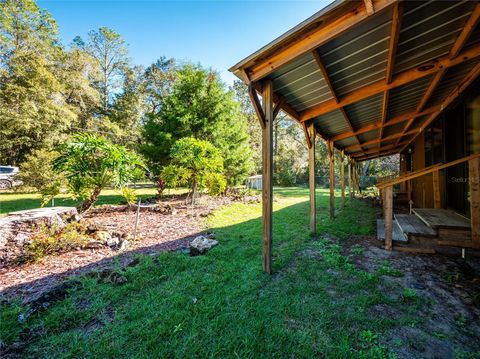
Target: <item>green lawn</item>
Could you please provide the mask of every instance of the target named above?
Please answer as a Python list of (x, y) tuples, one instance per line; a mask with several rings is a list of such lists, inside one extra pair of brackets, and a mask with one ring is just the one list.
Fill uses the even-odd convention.
[[(236, 358), (270, 357), (274, 358), (349, 357), (380, 358), (394, 355), (378, 341), (383, 333), (402, 323), (387, 316), (371, 315), (375, 305), (402, 306), (407, 313), (414, 312), (418, 303), (390, 299), (380, 285), (381, 274), (371, 274), (358, 269), (341, 252), (341, 244), (334, 244), (322, 238), (311, 238), (308, 233), (308, 189), (284, 189), (278, 189), (274, 209), (273, 276), (264, 275), (261, 270), (261, 204), (235, 204), (217, 211), (209, 220), (210, 230), (214, 231), (220, 244), (204, 256), (192, 257), (182, 253), (161, 253), (158, 257), (140, 256), (140, 265), (130, 268), (119, 268), (129, 280), (125, 285), (99, 284), (92, 278), (83, 278), (81, 287), (72, 291), (68, 298), (21, 323), (16, 318), (28, 308), (2, 305), (1, 340), (9, 344), (24, 337), (30, 340), (23, 357), (61, 358), (66, 357), (117, 358), (229, 357)], [(355, 200), (333, 220), (328, 219), (328, 191), (318, 190), (318, 230), (344, 239), (353, 234), (374, 234), (375, 210), (366, 202)]]

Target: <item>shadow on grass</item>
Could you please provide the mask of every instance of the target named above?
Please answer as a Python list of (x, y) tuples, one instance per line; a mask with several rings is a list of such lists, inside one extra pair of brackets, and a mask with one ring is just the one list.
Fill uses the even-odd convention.
[[(89, 356), (98, 357), (133, 357), (138, 356), (161, 357), (250, 357), (264, 354), (270, 357), (308, 357), (335, 354), (342, 356), (351, 355), (356, 343), (359, 328), (379, 329), (384, 322), (369, 318), (364, 302), (377, 303), (382, 294), (372, 290), (365, 295), (365, 288), (372, 284), (368, 278), (353, 282), (357, 274), (343, 275), (339, 266), (337, 274), (327, 273), (329, 267), (325, 261), (301, 256), (302, 251), (312, 243), (308, 230), (308, 201), (298, 200), (274, 204), (273, 225), (273, 276), (264, 275), (261, 270), (261, 205), (234, 204), (220, 210), (209, 220), (220, 244), (204, 256), (191, 257), (183, 253), (161, 253), (156, 256), (140, 256), (138, 266), (120, 269), (129, 281), (123, 285), (100, 283), (90, 277), (84, 277), (80, 286), (71, 290), (68, 297), (21, 323), (5, 321), (11, 327), (9, 333), (18, 333), (18, 337), (8, 340), (28, 340), (27, 345), (21, 354), (25, 357)], [(351, 202), (333, 221), (328, 218), (328, 194), (318, 193), (318, 232), (326, 232), (344, 238), (352, 234), (369, 234), (373, 230), (374, 210), (362, 201)], [(162, 249), (159, 245), (136, 251), (131, 251), (103, 261), (76, 270), (87, 271), (99, 265), (123, 262), (125, 258), (142, 253), (155, 253)], [(347, 291), (354, 299), (345, 302)], [(362, 296), (360, 301), (355, 302), (356, 296)]]

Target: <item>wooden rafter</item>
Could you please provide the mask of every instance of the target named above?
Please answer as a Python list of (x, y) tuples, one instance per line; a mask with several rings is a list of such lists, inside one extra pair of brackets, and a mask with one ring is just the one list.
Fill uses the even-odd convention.
[[(256, 81), (267, 76), (277, 69), (301, 55), (310, 52), (342, 34), (349, 29), (363, 21), (374, 14), (369, 14), (363, 2), (358, 4), (345, 2), (345, 6), (349, 8), (349, 11), (339, 12), (335, 12), (323, 19), (321, 25), (316, 27), (308, 36), (304, 36), (292, 41), (290, 45), (279, 47), (270, 54), (261, 59), (255, 59), (243, 65), (247, 70), (250, 81)], [(377, 12), (395, 3), (398, 0), (372, 0), (373, 7)]]
[(377, 148), (370, 149), (365, 151), (364, 155), (360, 152), (354, 152), (349, 155), (353, 158), (357, 158), (361, 157), (365, 155), (377, 154), (387, 150), (393, 151), (391, 150), (399, 150), (407, 143), (406, 141), (398, 144), (392, 144)]
[[(431, 114), (427, 120), (417, 129), (422, 132), (429, 124), (435, 120), (439, 114), (453, 102), (466, 88), (480, 76), (480, 63), (478, 63), (465, 77), (460, 84), (457, 85), (442, 102), (439, 110)], [(402, 152), (407, 148), (409, 144), (413, 142), (420, 132), (415, 134), (411, 140), (402, 148), (400, 152)]]
[(356, 158), (356, 161), (360, 162), (363, 161), (379, 158), (389, 156), (394, 155), (399, 153), (398, 150), (390, 150), (392, 151), (388, 151), (381, 153), (374, 154)]
[(250, 98), (252, 104), (259, 120), (261, 127), (261, 128), (265, 128), (265, 116), (256, 88), (252, 85), (254, 84), (249, 84), (248, 89), (248, 91)]
[[(449, 53), (448, 57), (451, 59), (455, 58), (459, 53), (467, 41), (479, 20), (480, 20), (480, 4), (477, 4), (462, 30), (453, 45)], [(433, 94), (438, 85), (446, 72), (446, 69), (442, 69), (435, 75), (418, 104), (416, 110), (421, 111), (427, 103)], [(405, 133), (409, 129), (415, 119), (413, 118), (408, 121), (404, 127), (402, 132)], [(400, 139), (398, 139), (397, 142), (398, 143)]]
[[(409, 135), (416, 134), (421, 130), (419, 129), (413, 129), (404, 134), (399, 133), (393, 134), (382, 139), (375, 138), (375, 139), (362, 143), (361, 147), (362, 146), (366, 146), (374, 144), (377, 144), (378, 142), (382, 142), (391, 140), (396, 139), (405, 135)], [(344, 149), (350, 153), (352, 150), (360, 147), (360, 145), (350, 145), (352, 146), (348, 146)]]
[(331, 140), (337, 142), (346, 138), (376, 130), (397, 124), (408, 120), (413, 117), (415, 118), (430, 114), (440, 109), (440, 106), (434, 106), (419, 112), (414, 111), (406, 113), (395, 117), (386, 121), (382, 125), (382, 121), (378, 121), (360, 128), (354, 132), (349, 131), (337, 135), (332, 137)]
[[(329, 75), (319, 53), (316, 49), (312, 53), (313, 56), (327, 85), (334, 100), (338, 103), (338, 97), (332, 83)], [(348, 116), (348, 115), (343, 107), (338, 108), (341, 112), (351, 132), (355, 132), (354, 131), (351, 121)], [(361, 145), (361, 141), (357, 135), (353, 136), (356, 138), (358, 144)]]
[[(403, 2), (398, 2), (393, 6), (392, 17), (392, 22), (390, 34), (389, 46), (386, 69), (386, 74), (385, 79), (387, 84), (390, 84), (392, 79), (398, 42), (400, 31), (403, 13)], [(382, 107), (382, 124), (384, 123), (387, 117), (388, 110), (389, 96), (389, 90), (384, 91), (384, 92)], [(380, 129), (379, 138), (380, 140), (383, 136), (383, 125)]]
[(431, 62), (403, 72), (393, 76), (391, 83), (387, 84), (385, 79), (376, 82), (356, 90), (345, 96), (337, 103), (334, 99), (325, 101), (306, 110), (300, 113), (300, 121), (306, 121), (345, 106), (359, 101), (374, 95), (399, 86), (407, 84), (430, 75), (435, 74), (440, 71), (465, 62), (480, 56), (480, 44), (477, 44), (464, 51), (451, 60), (448, 55)]
[(372, 14), (375, 12), (374, 4), (373, 4), (372, 0), (364, 0), (365, 7), (367, 14), (371, 15)]

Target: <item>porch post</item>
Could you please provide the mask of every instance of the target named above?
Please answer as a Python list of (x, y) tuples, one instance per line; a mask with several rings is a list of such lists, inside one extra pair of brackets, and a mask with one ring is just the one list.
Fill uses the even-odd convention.
[(433, 190), (434, 204), (434, 208), (438, 209), (441, 208), (440, 190), (439, 177), (439, 171), (437, 170), (433, 172), (433, 177), (432, 175), (433, 181)]
[(310, 201), (310, 233), (315, 235), (316, 231), (316, 207), (315, 186), (316, 188), (315, 179), (315, 146), (316, 130), (313, 123), (308, 125), (307, 136), (309, 137), (309, 141), (307, 141), (308, 146), (309, 162), (309, 179)]
[(340, 167), (341, 187), (341, 208), (344, 209), (345, 203), (345, 180), (344, 157), (344, 150), (341, 150), (340, 155), (340, 162), (341, 166)]
[(354, 199), (353, 198), (352, 174), (353, 174), (352, 167), (352, 161), (353, 161), (350, 157), (349, 159), (348, 164), (348, 168), (349, 186), (349, 192), (350, 200)]
[(383, 195), (384, 225), (385, 223), (385, 250), (392, 250), (393, 225), (393, 193), (392, 186), (388, 186), (382, 191)]
[(267, 79), (263, 84), (262, 98), (263, 98), (262, 104), (264, 117), (264, 125), (262, 129), (262, 215), (263, 219), (262, 256), (262, 263), (263, 271), (269, 274), (272, 272), (272, 209), (273, 185), (272, 181), (273, 173), (273, 143), (272, 139), (273, 135), (273, 87), (271, 79)]
[(332, 220), (335, 216), (334, 192), (334, 151), (333, 142), (331, 141), (327, 141), (327, 145), (329, 158), (329, 168), (330, 190), (330, 217)]
[(472, 235), (472, 244), (474, 248), (480, 248), (480, 157), (476, 157), (476, 158), (469, 160), (468, 166), (469, 172), (470, 200), (471, 231)]

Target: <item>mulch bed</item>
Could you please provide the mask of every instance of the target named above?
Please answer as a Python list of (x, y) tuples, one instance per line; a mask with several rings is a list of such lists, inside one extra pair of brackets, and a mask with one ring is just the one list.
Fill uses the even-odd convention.
[[(185, 204), (185, 198), (178, 196), (161, 202), (162, 206), (168, 206), (173, 209), (169, 215), (153, 211), (147, 208), (141, 208), (136, 240), (130, 243), (128, 250), (121, 252), (112, 249), (106, 246), (100, 246), (96, 248), (83, 249), (44, 258), (41, 262), (31, 263), (5, 267), (0, 269), (0, 297), (6, 298), (19, 297), (25, 302), (30, 302), (45, 292), (53, 288), (66, 278), (88, 272), (92, 270), (111, 266), (114, 259), (125, 265), (138, 253), (149, 254), (161, 251), (173, 251), (183, 248), (188, 248), (190, 241), (206, 228), (205, 218), (216, 208), (230, 203), (234, 200), (230, 197), (216, 197), (202, 196), (195, 207), (190, 206)], [(124, 206), (104, 206), (96, 209), (87, 215), (85, 220), (90, 223), (113, 230), (133, 235), (135, 223), (136, 212), (134, 208), (129, 209)]]

